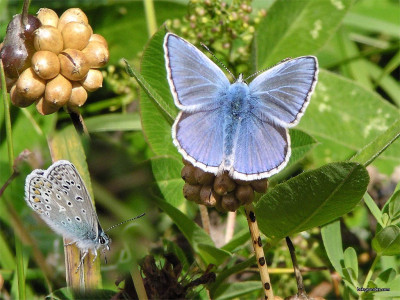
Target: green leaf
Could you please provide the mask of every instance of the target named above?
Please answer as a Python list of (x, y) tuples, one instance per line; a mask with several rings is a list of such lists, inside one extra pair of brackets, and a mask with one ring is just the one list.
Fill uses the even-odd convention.
[(184, 200), (183, 191), (184, 181), (181, 176), (181, 170), (183, 166), (182, 161), (174, 157), (156, 157), (151, 160), (152, 168), (154, 176), (159, 187), (166, 201), (170, 204), (176, 207), (182, 204)]
[(381, 226), (383, 226), (382, 219), (382, 212), (377, 205), (370, 195), (369, 195), (367, 191), (364, 196), (364, 201), (368, 208), (375, 218), (380, 225)]
[(349, 247), (345, 250), (344, 255), (344, 264), (347, 269), (351, 270), (351, 277), (355, 283), (356, 282), (358, 281), (358, 263), (357, 254), (354, 248), (350, 247)]
[(260, 69), (273, 65), (286, 58), (307, 55), (314, 53), (322, 47), (334, 33), (347, 12), (352, 2), (351, 0), (331, 1), (295, 1), (277, 0), (269, 10), (267, 15), (258, 26), (259, 29), (256, 36), (256, 40), (258, 67)]
[[(171, 132), (171, 127), (173, 120), (177, 114), (177, 109), (174, 104), (167, 80), (164, 57), (163, 46), (163, 42), (166, 31), (162, 27), (152, 38), (148, 44), (144, 52), (141, 67), (141, 74), (144, 80), (157, 94), (157, 101), (155, 101), (145, 93), (141, 93), (140, 104), (140, 108), (143, 130), (149, 144), (156, 155), (168, 155), (180, 157), (172, 141)], [(167, 111), (169, 116), (168, 118), (162, 111)], [(141, 77), (136, 74), (138, 79)]]
[(249, 240), (249, 233), (248, 229), (245, 229), (240, 232), (235, 234), (231, 240), (220, 249), (222, 249), (231, 252), (235, 252), (237, 248), (240, 248), (245, 247), (246, 244)]
[(113, 114), (109, 114), (96, 116), (89, 118), (85, 119), (85, 123), (87, 128), (90, 133), (96, 132), (115, 131), (137, 131), (141, 130), (140, 118), (138, 114), (127, 114), (115, 113)]
[(321, 233), (325, 250), (330, 261), (332, 265), (339, 274), (343, 277), (343, 271), (342, 271), (344, 264), (344, 254), (343, 250), (341, 232), (340, 225), (340, 221), (338, 220), (326, 225), (321, 228)]
[[(384, 134), (400, 117), (400, 111), (376, 94), (365, 89), (353, 82), (327, 71), (320, 70), (319, 77), (315, 92), (305, 114), (297, 128), (301, 129), (314, 137), (320, 143), (313, 151), (314, 162), (318, 166), (334, 161), (339, 161), (348, 159), (361, 149), (373, 141), (380, 135)], [(391, 174), (395, 166), (400, 164), (400, 142), (396, 141), (373, 162), (382, 173)], [(374, 149), (367, 149), (370, 156)]]
[(360, 150), (357, 154), (350, 159), (350, 161), (358, 162), (366, 166), (367, 166), (371, 163), (397, 139), (400, 135), (400, 119), (395, 122), (386, 130), (367, 145)]
[(394, 224), (400, 221), (400, 190), (396, 191), (391, 197), (388, 202), (388, 212), (391, 220), (390, 220), (392, 224)]
[(282, 238), (314, 227), (323, 225), (335, 219), (352, 210), (365, 193), (369, 180), (368, 173), (364, 167), (356, 163), (343, 162), (329, 164), (315, 170), (305, 172), (285, 182), (278, 185), (268, 193), (262, 197), (256, 205), (256, 212), (260, 230), (269, 237), (276, 239)]
[(400, 228), (394, 225), (391, 225), (378, 232), (372, 241), (372, 246), (376, 252), (380, 255), (384, 255), (388, 256), (400, 254)]
[(173, 220), (175, 224), (183, 234), (193, 248), (196, 253), (198, 253), (206, 265), (213, 263), (218, 265), (222, 263), (222, 262), (231, 255), (226, 251), (216, 248), (212, 240), (208, 234), (192, 220), (180, 211), (165, 201), (157, 199), (157, 205)]
[(396, 270), (392, 268), (389, 268), (379, 274), (379, 275), (375, 280), (376, 285), (379, 287), (379, 286), (383, 287), (393, 280), (394, 280), (397, 274)]
[(216, 293), (213, 298), (214, 299), (218, 300), (240, 298), (244, 298), (240, 296), (242, 296), (258, 290), (262, 291), (262, 285), (260, 281), (247, 281), (243, 282), (237, 282), (221, 285), (222, 286), (218, 289), (217, 289)]

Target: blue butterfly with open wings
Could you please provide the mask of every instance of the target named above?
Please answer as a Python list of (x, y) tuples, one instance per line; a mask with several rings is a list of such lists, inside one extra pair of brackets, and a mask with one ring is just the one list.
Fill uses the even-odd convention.
[(174, 123), (172, 133), (174, 143), (185, 159), (205, 171), (216, 174), (228, 171), (232, 178), (249, 181), (270, 177), (284, 168), (288, 162), (291, 154), (289, 128), (295, 126), (303, 115), (308, 105), (317, 81), (318, 63), (315, 56), (304, 56), (284, 61), (260, 74), (249, 85), (244, 81), (242, 75), (232, 84), (216, 64), (189, 42), (169, 32), (164, 38), (164, 49), (168, 81), (176, 106), (181, 110)]

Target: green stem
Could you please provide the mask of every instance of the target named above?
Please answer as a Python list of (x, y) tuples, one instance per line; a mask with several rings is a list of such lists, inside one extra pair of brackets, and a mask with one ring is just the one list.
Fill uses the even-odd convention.
[[(10, 174), (13, 174), (14, 153), (12, 137), (12, 132), (10, 111), (9, 100), (6, 84), (4, 69), (2, 60), (0, 60), (0, 74), (2, 86), (2, 95), (4, 106), (4, 117), (6, 128), (6, 136), (8, 153), (9, 165)], [(18, 283), (18, 299), (26, 299), (25, 281), (23, 255), (23, 247), (21, 242), (19, 238), (15, 235), (16, 260), (16, 264)]]
[(146, 15), (147, 26), (149, 37), (151, 37), (157, 30), (157, 26), (155, 12), (153, 0), (144, 0), (145, 15)]
[(381, 256), (378, 254), (377, 254), (374, 260), (366, 277), (363, 285), (363, 288), (367, 288), (368, 283), (371, 278), (374, 271), (377, 263), (379, 260)]

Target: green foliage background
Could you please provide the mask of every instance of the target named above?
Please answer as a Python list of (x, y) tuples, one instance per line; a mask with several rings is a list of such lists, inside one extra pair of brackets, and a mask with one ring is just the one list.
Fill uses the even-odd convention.
[[(165, 27), (161, 27), (153, 37), (149, 32), (152, 12), (158, 26), (164, 25), (198, 45), (201, 40), (236, 74), (243, 71), (246, 77), (254, 71), (269, 67), (288, 57), (317, 55), (320, 66), (319, 80), (306, 113), (297, 127), (291, 131), (293, 153), (288, 168), (271, 178), (272, 189), (255, 204), (261, 231), (266, 235), (268, 264), (277, 270), (271, 277), (275, 294), (285, 296), (296, 294), (296, 283), (292, 274), (290, 258), (282, 239), (289, 234), (296, 241), (299, 265), (310, 267), (327, 266), (340, 274), (344, 281), (340, 289), (341, 297), (357, 297), (356, 286), (391, 287), (391, 293), (377, 293), (373, 296), (400, 297), (399, 282), (400, 262), (399, 193), (393, 195), (384, 207), (378, 207), (367, 193), (362, 201), (369, 179), (364, 167), (371, 164), (382, 174), (390, 176), (400, 164), (400, 142), (396, 140), (400, 133), (399, 41), (400, 37), (399, 4), (393, 0), (299, 0), (253, 1), (249, 21), (229, 18), (241, 7), (235, 2), (225, 10), (217, 0), (214, 8), (221, 11), (228, 28), (233, 28), (233, 33), (212, 32), (219, 20), (198, 9), (208, 6), (196, 1), (154, 1), (154, 11), (146, 12), (142, 1), (32, 1), (29, 12), (34, 13), (41, 7), (49, 7), (61, 14), (66, 8), (79, 7), (86, 12), (94, 32), (102, 34), (108, 40), (111, 56), (103, 88), (91, 95), (81, 112), (91, 135), (91, 140), (75, 138), (70, 120), (65, 112), (43, 117), (32, 107), (25, 109), (11, 108), (12, 134), (15, 156), (27, 148), (35, 153), (34, 159), (22, 166), (21, 173), (3, 195), (0, 204), (0, 274), (6, 282), (2, 291), (17, 299), (16, 263), (23, 254), (27, 298), (40, 297), (51, 292), (44, 282), (43, 275), (32, 255), (32, 246), (24, 246), (21, 253), (16, 253), (13, 236), (17, 229), (25, 230), (45, 255), (47, 264), (53, 271), (52, 290), (65, 286), (61, 240), (40, 222), (23, 200), (25, 176), (34, 168), (47, 168), (51, 163), (48, 141), (50, 137), (66, 142), (62, 145), (84, 172), (85, 180), (93, 191), (99, 218), (104, 228), (144, 212), (147, 216), (128, 226), (112, 231), (113, 242), (108, 265), (102, 265), (103, 288), (116, 292), (115, 279), (130, 270), (133, 261), (151, 253), (162, 261), (161, 252), (173, 251), (180, 258), (186, 272), (196, 264), (203, 269), (210, 263), (216, 264), (217, 281), (209, 288), (213, 299), (228, 299), (245, 296), (253, 299), (261, 294), (258, 274), (247, 271), (254, 262), (245, 217), (238, 213), (234, 238), (226, 246), (217, 239), (212, 240), (194, 220), (198, 213), (197, 207), (183, 199), (180, 173), (183, 163), (171, 140), (170, 128), (177, 111), (172, 100), (166, 78), (162, 46)], [(0, 186), (10, 175), (3, 105), (0, 105)], [(6, 26), (12, 16), (20, 11), (22, 3), (0, 0), (0, 38), (4, 36)], [(320, 284), (332, 281), (328, 271), (305, 273), (306, 290), (310, 292)], [(22, 228), (14, 228), (5, 201), (12, 204), (22, 223)], [(210, 210), (212, 219), (223, 225), (226, 217)], [(127, 75), (122, 57), (128, 61), (136, 81)], [(338, 220), (320, 230), (319, 227), (342, 217), (342, 236)], [(202, 289), (195, 297), (207, 299)], [(361, 262), (361, 255), (368, 255), (369, 261)], [(230, 282), (226, 280), (232, 273), (238, 275)], [(332, 288), (324, 297), (334, 297)], [(368, 223), (368, 214), (373, 216), (374, 222)]]

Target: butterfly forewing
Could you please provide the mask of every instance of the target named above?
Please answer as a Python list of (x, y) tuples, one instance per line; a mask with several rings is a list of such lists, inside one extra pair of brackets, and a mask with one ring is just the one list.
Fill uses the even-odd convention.
[(220, 97), (226, 90), (229, 86), (229, 81), (221, 70), (205, 55), (195, 47), (189, 43), (175, 35), (171, 34), (167, 34), (165, 38), (164, 45), (167, 73), (169, 84), (176, 104), (181, 110), (188, 111), (211, 110), (221, 105), (220, 101)]
[(288, 127), (296, 125), (303, 114), (309, 102), (309, 99), (317, 81), (318, 65), (316, 58), (312, 56), (304, 56), (283, 62), (257, 76), (249, 85), (251, 96), (255, 105), (253, 113), (262, 120), (273, 122)]
[(47, 171), (38, 170), (34, 171), (27, 177), (26, 186), (26, 200), (31, 207), (35, 210), (50, 227), (58, 233), (75, 241), (78, 240), (83, 241), (94, 242), (98, 235), (98, 220), (92, 203), (84, 182), (75, 168), (69, 161), (57, 161)]

